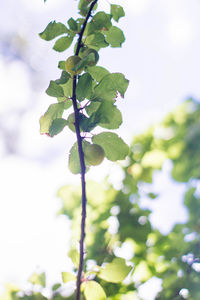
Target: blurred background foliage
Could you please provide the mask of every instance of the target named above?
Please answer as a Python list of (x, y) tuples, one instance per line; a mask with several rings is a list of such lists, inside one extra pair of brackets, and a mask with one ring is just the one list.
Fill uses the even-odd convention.
[[(150, 128), (145, 133), (134, 137), (130, 147), (130, 152), (126, 160), (119, 164), (124, 178), (117, 188), (112, 186), (106, 178), (103, 183), (87, 182), (88, 203), (87, 208), (86, 267), (89, 271), (96, 265), (111, 261), (115, 256), (123, 256), (134, 269), (125, 280), (119, 284), (106, 282), (97, 278), (106, 292), (108, 299), (116, 300), (143, 299), (139, 295), (140, 289), (150, 282), (150, 289), (155, 289), (157, 294), (154, 298), (159, 300), (200, 299), (200, 221), (199, 217), (200, 207), (200, 195), (197, 185), (200, 174), (200, 135), (199, 131), (200, 119), (200, 104), (194, 99), (189, 99), (166, 117), (163, 122)], [(159, 197), (153, 185), (156, 176), (160, 176), (164, 165), (170, 162), (172, 166), (170, 175), (177, 184), (185, 182), (186, 190), (183, 200), (183, 204), (187, 210), (187, 222), (175, 224), (168, 234), (164, 234), (153, 227), (150, 218), (152, 210), (143, 208), (142, 202), (144, 197), (152, 201)], [(45, 287), (45, 273), (33, 274), (29, 280), (33, 287), (27, 291), (22, 291), (13, 285), (8, 285), (0, 300), (34, 299), (75, 299), (70, 293), (74, 289), (67, 284), (56, 283), (48, 292)], [(62, 206), (58, 214), (64, 215), (71, 220), (71, 247), (69, 255), (76, 266), (76, 253), (78, 246), (80, 222), (80, 205), (81, 193), (78, 186), (66, 185), (59, 189), (58, 196), (62, 201)], [(172, 213), (174, 208), (172, 204), (166, 215)], [(176, 202), (176, 194), (171, 203)]]

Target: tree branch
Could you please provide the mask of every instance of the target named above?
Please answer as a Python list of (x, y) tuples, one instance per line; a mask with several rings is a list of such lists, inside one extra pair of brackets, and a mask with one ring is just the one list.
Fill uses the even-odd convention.
[(80, 300), (80, 292), (81, 278), (83, 269), (84, 261), (84, 245), (85, 231), (86, 211), (86, 205), (87, 201), (86, 194), (85, 171), (85, 166), (83, 149), (82, 144), (82, 138), (80, 134), (79, 119), (79, 111), (77, 106), (76, 95), (76, 76), (74, 76), (73, 79), (73, 94), (72, 99), (75, 116), (75, 124), (77, 140), (79, 156), (81, 169), (81, 177), (82, 197), (82, 211), (81, 228), (80, 249), (80, 254), (79, 267), (77, 277), (77, 287), (76, 300)]
[(91, 5), (85, 20), (82, 27), (79, 37), (77, 46), (75, 55), (78, 55), (81, 47), (83, 34), (85, 29), (90, 16), (91, 16), (91, 13), (94, 7), (98, 0), (94, 0)]
[[(79, 110), (77, 104), (76, 92), (77, 76), (73, 76), (73, 88), (72, 99), (73, 107), (75, 115), (75, 125), (79, 156), (81, 171), (81, 176), (82, 198), (82, 212), (81, 227), (80, 248), (80, 254), (79, 267), (77, 277), (77, 281), (76, 285), (77, 289), (76, 294), (76, 300), (80, 300), (81, 292), (80, 293), (81, 280), (84, 264), (84, 244), (85, 234), (86, 212), (86, 205), (87, 201), (86, 194), (85, 169), (86, 171), (85, 165), (83, 149), (82, 144), (82, 138), (80, 134), (79, 117)], [(90, 16), (91, 16), (92, 9), (93, 9), (98, 0), (94, 0), (91, 5), (89, 9), (88, 13), (84, 22), (80, 33), (76, 50), (75, 55), (78, 55), (82, 44), (82, 39), (84, 32), (85, 29)]]

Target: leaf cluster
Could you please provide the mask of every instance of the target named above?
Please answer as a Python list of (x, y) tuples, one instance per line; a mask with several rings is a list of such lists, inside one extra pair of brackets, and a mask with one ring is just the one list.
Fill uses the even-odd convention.
[[(155, 277), (162, 280), (162, 289), (155, 298), (159, 300), (186, 299), (200, 299), (199, 287), (200, 283), (200, 225), (199, 218), (200, 198), (197, 186), (199, 179), (196, 170), (199, 165), (198, 159), (199, 139), (198, 129), (200, 116), (200, 104), (193, 99), (189, 99), (175, 111), (169, 115), (161, 124), (152, 127), (145, 133), (134, 137), (126, 166), (121, 168), (124, 173), (124, 177), (121, 189), (117, 190), (106, 181), (101, 184), (90, 182), (88, 186), (88, 208), (86, 250), (86, 267), (83, 279), (83, 291), (87, 299), (105, 299), (105, 293), (108, 300), (133, 299), (139, 299), (138, 290), (150, 279)], [(172, 163), (172, 169), (171, 174), (178, 184), (187, 182), (185, 195), (183, 201), (188, 213), (188, 221), (182, 224), (175, 224), (168, 235), (163, 235), (156, 229), (152, 228), (149, 217), (151, 212), (141, 207), (141, 199), (148, 196), (151, 202), (159, 196), (153, 189), (152, 182), (154, 174), (162, 168), (164, 162), (170, 159)], [(79, 222), (80, 218), (80, 204), (81, 193), (77, 186), (62, 186), (58, 192), (58, 197), (62, 199), (63, 205), (59, 213), (65, 215), (71, 219), (72, 237), (71, 248), (68, 254), (74, 264), (74, 272), (63, 272), (63, 283), (73, 282), (78, 267), (79, 255), (74, 241), (78, 241), (80, 232)], [(7, 286), (5, 293), (0, 299), (35, 299), (33, 300), (47, 299), (36, 289), (28, 293), (24, 292), (19, 294), (20, 289), (14, 286)], [(60, 282), (51, 288), (51, 299), (57, 300), (68, 299), (75, 299), (74, 295), (63, 298)], [(45, 289), (45, 273), (35, 274), (29, 279), (33, 286), (38, 286)], [(119, 249), (129, 248), (128, 265), (125, 259), (119, 257)], [(176, 164), (182, 165), (183, 173), (176, 172)], [(110, 227), (110, 220), (116, 224), (114, 233)], [(128, 278), (124, 284), (123, 280), (129, 272)], [(149, 188), (144, 193), (144, 185)], [(191, 150), (193, 155), (191, 160)]]
[[(81, 0), (78, 5), (80, 17), (76, 19), (70, 18), (66, 24), (54, 21), (49, 23), (43, 32), (39, 34), (42, 39), (49, 41), (58, 38), (54, 44), (53, 49), (60, 52), (69, 48), (75, 38), (78, 38), (74, 48), (74, 55), (80, 55), (81, 59), (78, 63), (73, 66), (73, 70), (76, 71), (84, 69), (84, 72), (77, 77), (77, 81), (75, 93), (78, 107), (81, 116), (78, 121), (84, 143), (88, 139), (102, 147), (105, 153), (106, 158), (112, 161), (123, 160), (127, 155), (129, 150), (128, 147), (118, 135), (110, 131), (103, 132), (99, 134), (94, 134), (93, 130), (98, 126), (104, 129), (113, 130), (118, 129), (122, 122), (122, 116), (120, 111), (117, 107), (117, 102), (120, 101), (120, 95), (123, 98), (128, 86), (128, 81), (122, 73), (111, 73), (103, 67), (96, 65), (96, 58), (95, 54), (101, 49), (109, 46), (114, 47), (120, 47), (125, 40), (122, 30), (111, 23), (116, 22), (125, 15), (122, 7), (118, 5), (111, 5), (109, 14), (102, 11), (97, 11), (97, 3), (93, 8), (91, 17), (87, 24), (84, 23), (89, 11), (91, 4), (95, 1)], [(60, 61), (58, 66), (62, 71), (61, 77), (56, 80), (51, 80), (46, 92), (49, 96), (57, 98), (57, 103), (51, 104), (46, 112), (40, 119), (40, 133), (48, 135), (52, 137), (60, 133), (66, 127), (72, 128), (68, 119), (63, 117), (68, 109), (72, 106), (73, 86), (73, 77), (66, 70), (65, 61)], [(69, 167), (73, 174), (80, 173), (81, 168), (78, 157), (79, 156), (77, 143), (76, 142), (70, 150), (69, 163)], [(81, 55), (86, 49), (90, 50), (88, 55), (82, 57)]]
[[(199, 254), (200, 246), (200, 227), (199, 216), (200, 198), (196, 185), (199, 174), (195, 172), (198, 167), (199, 147), (198, 130), (193, 130), (198, 127), (200, 115), (200, 105), (191, 98), (172, 113), (160, 124), (152, 127), (145, 133), (135, 137), (132, 143), (126, 167), (122, 167), (124, 175), (121, 191), (114, 189), (107, 181), (100, 185), (91, 181), (88, 185), (88, 212), (86, 245), (87, 249), (87, 261), (95, 259), (96, 265), (101, 266), (103, 262), (108, 264), (114, 260), (119, 250), (128, 247), (130, 252), (128, 261), (134, 268), (133, 272), (129, 274), (129, 283), (125, 284), (121, 282), (115, 283), (108, 283), (101, 278), (96, 279), (105, 291), (108, 299), (120, 299), (130, 294), (137, 299), (138, 288), (154, 276), (162, 280), (162, 288), (155, 299), (184, 299), (184, 293), (188, 293), (188, 299), (199, 299), (200, 269), (200, 258)], [(171, 174), (176, 182), (187, 182), (186, 192), (183, 201), (188, 213), (188, 221), (184, 224), (175, 224), (168, 235), (163, 235), (156, 229), (152, 228), (150, 220), (150, 211), (142, 208), (140, 200), (144, 197), (148, 197), (150, 202), (160, 196), (154, 190), (152, 185), (154, 174), (160, 170), (165, 162), (170, 159), (173, 165)], [(78, 200), (80, 193), (76, 187), (65, 186), (59, 190), (58, 195), (63, 200), (63, 207), (59, 213), (65, 214), (71, 218), (73, 231), (72, 248), (74, 247), (74, 240), (78, 240), (79, 232), (77, 222)], [(110, 230), (109, 219), (116, 224), (115, 233)], [(182, 166), (183, 173), (176, 172), (177, 164)], [(70, 199), (78, 199), (72, 203)], [(193, 141), (191, 148), (191, 136)], [(197, 161), (194, 165), (192, 160)], [(193, 155), (191, 160), (191, 150)], [(176, 195), (173, 200), (176, 201)]]

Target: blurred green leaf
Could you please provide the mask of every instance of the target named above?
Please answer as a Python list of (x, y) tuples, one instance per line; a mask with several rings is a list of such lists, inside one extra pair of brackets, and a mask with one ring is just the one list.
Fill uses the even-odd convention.
[(126, 278), (130, 271), (131, 271), (132, 267), (126, 265), (126, 261), (122, 258), (116, 258), (110, 263), (105, 264), (105, 266), (101, 267), (99, 275), (98, 273), (97, 276), (104, 280), (109, 282), (118, 283), (122, 281)]
[(100, 284), (95, 281), (91, 280), (92, 281), (88, 281), (81, 284), (83, 285), (81, 286), (85, 296), (86, 300), (106, 300), (106, 295), (103, 289)]
[(148, 192), (148, 197), (152, 199), (156, 199), (158, 196), (159, 195), (152, 192), (150, 192), (149, 194)]
[(69, 252), (68, 251), (68, 255), (71, 259), (75, 267), (78, 269), (79, 265), (80, 255), (78, 251), (76, 250), (78, 249), (71, 248)]
[(68, 272), (62, 272), (62, 279), (64, 283), (65, 283), (72, 281), (76, 281), (76, 275), (74, 273)]
[(61, 284), (59, 283), (57, 283), (52, 286), (52, 291), (55, 291), (61, 287)]
[(65, 61), (59, 61), (58, 65), (58, 69), (59, 68), (65, 71), (66, 69), (65, 65)]
[(29, 279), (29, 282), (33, 284), (34, 285), (39, 285), (43, 287), (47, 286), (46, 285), (46, 275), (44, 272), (39, 274), (37, 273), (33, 273)]

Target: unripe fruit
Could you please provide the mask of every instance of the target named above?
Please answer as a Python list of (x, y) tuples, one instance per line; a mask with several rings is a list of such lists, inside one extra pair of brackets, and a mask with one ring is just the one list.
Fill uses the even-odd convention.
[[(75, 113), (71, 113), (68, 117), (67, 122), (68, 120), (68, 124), (67, 124), (70, 129), (74, 132), (76, 131), (75, 128)], [(81, 121), (85, 120), (86, 119), (88, 118), (82, 113), (79, 113), (79, 119), (80, 131), (82, 131), (86, 128), (82, 127), (82, 125)]]
[(82, 50), (80, 52), (80, 56), (81, 58), (85, 58), (87, 56), (91, 53), (95, 54), (94, 55), (94, 60), (92, 60), (89, 62), (88, 63), (89, 66), (93, 66), (96, 65), (99, 59), (99, 55), (97, 51), (95, 49), (87, 48), (82, 48)]
[(73, 76), (79, 74), (83, 71), (83, 68), (80, 69), (76, 71), (72, 70), (75, 66), (75, 65), (81, 61), (81, 58), (79, 56), (73, 55), (75, 56), (70, 56), (66, 61), (65, 66), (67, 71)]
[(104, 151), (102, 147), (96, 144), (92, 144), (87, 143), (84, 147), (84, 152), (86, 164), (91, 165), (100, 165), (103, 160), (105, 156), (105, 155)]

